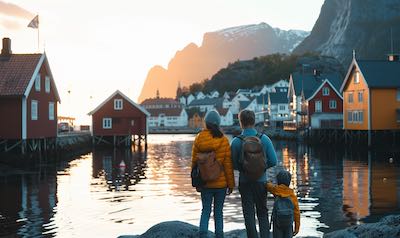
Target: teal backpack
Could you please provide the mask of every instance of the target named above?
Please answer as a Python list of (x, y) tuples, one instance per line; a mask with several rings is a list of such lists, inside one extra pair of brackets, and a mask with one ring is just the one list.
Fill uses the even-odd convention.
[(271, 223), (274, 223), (274, 227), (276, 227), (280, 229), (286, 229), (292, 226), (294, 221), (294, 205), (292, 201), (291, 201), (289, 197), (284, 197), (276, 196), (271, 217)]

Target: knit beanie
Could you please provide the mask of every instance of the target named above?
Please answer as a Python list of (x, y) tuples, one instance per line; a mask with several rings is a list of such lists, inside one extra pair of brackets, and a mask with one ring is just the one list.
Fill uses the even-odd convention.
[(204, 119), (206, 123), (211, 123), (218, 126), (220, 125), (221, 119), (219, 113), (215, 110), (210, 110), (212, 111), (208, 111), (205, 116), (205, 119)]
[(283, 184), (287, 186), (291, 185), (290, 184), (291, 179), (291, 175), (288, 171), (284, 170), (281, 170), (277, 175), (277, 181), (278, 185)]

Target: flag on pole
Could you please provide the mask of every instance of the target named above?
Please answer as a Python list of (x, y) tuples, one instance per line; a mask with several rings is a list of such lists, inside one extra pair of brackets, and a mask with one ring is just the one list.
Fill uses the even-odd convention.
[(38, 29), (39, 25), (39, 15), (36, 15), (31, 21), (28, 25), (27, 27), (32, 27), (30, 28)]

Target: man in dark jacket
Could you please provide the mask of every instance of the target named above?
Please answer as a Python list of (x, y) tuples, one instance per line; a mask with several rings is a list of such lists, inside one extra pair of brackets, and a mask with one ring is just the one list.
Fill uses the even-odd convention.
[[(265, 185), (267, 181), (267, 175), (265, 170), (264, 174), (256, 181), (250, 181), (240, 168), (241, 168), (240, 162), (242, 158), (242, 139), (235, 137), (231, 143), (231, 153), (234, 169), (239, 171), (239, 191), (241, 195), (242, 206), (246, 229), (247, 235), (248, 238), (270, 238), (267, 204), (267, 196), (265, 190)], [(248, 110), (244, 110), (239, 113), (239, 119), (242, 130), (241, 137), (252, 136), (257, 136), (258, 132), (255, 128), (255, 112)], [(262, 135), (260, 138), (264, 151), (265, 151), (267, 168), (275, 166), (277, 162), (277, 156), (271, 140), (268, 136)], [(255, 214), (256, 212), (259, 223), (260, 236), (258, 236), (255, 219)]]

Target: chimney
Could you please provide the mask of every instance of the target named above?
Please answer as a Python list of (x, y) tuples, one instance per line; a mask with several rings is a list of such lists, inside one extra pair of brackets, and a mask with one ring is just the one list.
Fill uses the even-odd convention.
[(11, 56), (12, 53), (11, 48), (11, 39), (9, 38), (3, 38), (3, 41), (2, 39), (3, 46), (1, 52), (1, 56), (7, 57)]
[(399, 55), (397, 54), (388, 54), (388, 61), (392, 62), (399, 61)]

